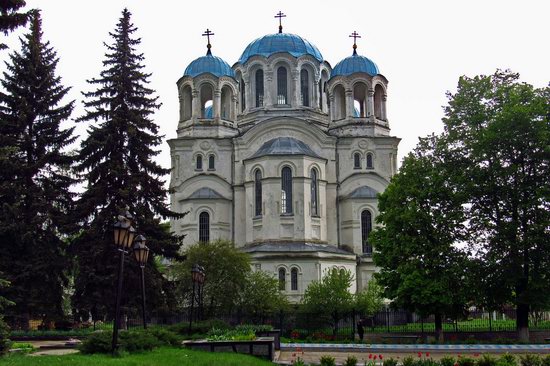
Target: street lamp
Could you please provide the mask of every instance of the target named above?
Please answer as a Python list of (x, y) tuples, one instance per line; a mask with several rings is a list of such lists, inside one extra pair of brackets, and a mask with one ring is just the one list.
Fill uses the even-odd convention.
[(147, 327), (146, 319), (145, 302), (146, 302), (145, 293), (144, 268), (147, 262), (149, 253), (149, 248), (145, 244), (147, 239), (142, 235), (138, 235), (135, 239), (133, 248), (134, 256), (140, 267), (141, 271), (141, 279), (142, 301), (142, 310), (143, 326), (145, 330)]
[(198, 311), (197, 316), (198, 320), (202, 320), (203, 310), (203, 285), (205, 281), (205, 270), (203, 266), (199, 266), (199, 273), (197, 277), (198, 287)]
[(191, 270), (192, 280), (193, 285), (192, 290), (192, 294), (190, 311), (189, 316), (189, 324), (188, 333), (191, 334), (191, 328), (193, 316), (194, 305), (196, 294), (196, 284), (199, 284), (199, 291), (200, 287), (201, 281), (204, 281), (204, 267), (197, 265), (199, 264), (194, 264)]
[(117, 249), (120, 253), (120, 257), (118, 279), (118, 285), (116, 295), (115, 318), (113, 327), (112, 352), (115, 353), (117, 348), (119, 324), (120, 311), (121, 295), (123, 283), (124, 256), (130, 248), (135, 236), (135, 230), (131, 225), (133, 217), (128, 211), (123, 215), (118, 215), (118, 221), (114, 225), (114, 243)]

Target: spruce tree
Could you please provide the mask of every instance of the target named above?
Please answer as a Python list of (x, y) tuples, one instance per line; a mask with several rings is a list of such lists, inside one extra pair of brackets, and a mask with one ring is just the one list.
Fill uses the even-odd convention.
[[(17, 12), (27, 4), (24, 0), (0, 0), (0, 31), (7, 35), (8, 33), (13, 31), (17, 28), (26, 24), (28, 20), (29, 16), (31, 12), (21, 13)], [(0, 49), (6, 49), (7, 45), (0, 43)]]
[[(118, 214), (127, 208), (135, 218), (134, 226), (139, 233), (146, 236), (151, 253), (146, 270), (146, 287), (149, 308), (165, 307), (167, 283), (154, 263), (154, 257), (178, 258), (180, 240), (168, 232), (161, 224), (160, 218), (184, 216), (169, 210), (166, 200), (168, 192), (161, 177), (170, 172), (152, 160), (160, 152), (156, 149), (162, 142), (162, 136), (158, 136), (158, 127), (151, 118), (160, 105), (153, 91), (148, 86), (150, 74), (144, 72), (143, 57), (136, 49), (142, 40), (133, 36), (137, 29), (131, 22), (131, 13), (125, 8), (114, 32), (109, 33), (113, 40), (111, 44), (105, 44), (107, 51), (103, 62), (104, 68), (99, 77), (87, 81), (97, 89), (84, 93), (86, 113), (78, 120), (82, 122), (89, 122), (88, 137), (83, 141), (79, 152), (77, 169), (85, 178), (87, 185), (77, 204), (76, 217), (83, 225), (82, 233), (73, 245), (78, 259), (73, 306), (84, 319), (90, 314), (96, 319), (112, 313), (115, 296), (118, 256), (113, 243), (112, 227)], [(124, 294), (122, 303), (131, 306), (139, 303), (141, 297), (138, 268), (133, 258), (127, 256), (125, 265)]]
[(1, 82), (5, 92), (0, 93), (0, 144), (2, 157), (0, 161), (0, 243), (0, 269), (11, 284), (5, 296), (16, 304), (10, 311), (21, 315), (26, 319), (45, 315), (46, 319), (62, 316), (62, 297), (68, 263), (66, 252), (67, 246), (64, 234), (71, 229), (66, 215), (72, 207), (73, 197), (70, 188), (75, 180), (68, 175), (73, 159), (66, 147), (74, 141), (73, 128), (61, 128), (70, 116), (73, 109), (73, 102), (63, 102), (69, 89), (61, 85), (61, 78), (56, 75), (57, 57), (52, 47), (42, 39), (40, 12), (34, 12), (30, 33), (23, 37), (21, 51), (12, 53)]

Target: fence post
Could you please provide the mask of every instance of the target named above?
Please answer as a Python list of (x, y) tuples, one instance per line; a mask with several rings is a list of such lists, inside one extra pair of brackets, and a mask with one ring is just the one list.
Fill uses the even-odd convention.
[(389, 310), (388, 306), (386, 309), (386, 318), (387, 332), (389, 333), (390, 331)]
[(356, 325), (356, 316), (355, 309), (352, 309), (352, 331), (351, 338), (352, 336), (352, 341), (355, 341)]

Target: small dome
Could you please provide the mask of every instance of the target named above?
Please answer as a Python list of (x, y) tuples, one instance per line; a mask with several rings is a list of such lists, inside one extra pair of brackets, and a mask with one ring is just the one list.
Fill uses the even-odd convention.
[(217, 77), (225, 76), (234, 77), (234, 72), (229, 65), (222, 59), (216, 56), (213, 56), (209, 50), (207, 55), (198, 58), (191, 62), (187, 68), (185, 69), (184, 76), (188, 76), (195, 77), (201, 74), (206, 73), (210, 73)]
[(347, 76), (355, 73), (360, 72), (366, 73), (372, 76), (379, 74), (378, 66), (371, 60), (365, 56), (361, 56), (354, 52), (354, 54), (344, 59), (335, 65), (330, 76), (333, 77), (340, 75)]
[(251, 156), (250, 159), (264, 156), (275, 155), (304, 155), (313, 157), (320, 158), (308, 145), (301, 141), (291, 137), (279, 137), (268, 141), (263, 144), (254, 155)]
[(306, 40), (297, 35), (286, 33), (278, 33), (274, 34), (266, 35), (255, 40), (246, 47), (238, 62), (244, 64), (250, 57), (257, 55), (268, 57), (273, 54), (280, 52), (285, 52), (290, 54), (295, 57), (299, 57), (307, 54), (312, 56), (320, 62), (323, 62), (323, 57), (317, 47)]

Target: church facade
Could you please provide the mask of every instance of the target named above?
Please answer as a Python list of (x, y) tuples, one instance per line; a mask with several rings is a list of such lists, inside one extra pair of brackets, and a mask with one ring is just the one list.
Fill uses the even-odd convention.
[(279, 281), (280, 289), (294, 302), (299, 301), (310, 282), (320, 279), (327, 268), (335, 267), (349, 269), (355, 277), (351, 292), (365, 288), (375, 269), (368, 237), (378, 212), (376, 194), (384, 190), (397, 169), (397, 149), (400, 139), (390, 135), (390, 127), (386, 113), (387, 81), (373, 61), (357, 53), (355, 43), (352, 55), (331, 66), (314, 45), (298, 35), (283, 32), (280, 26), (279, 32), (261, 37), (250, 43), (233, 66), (212, 54), (209, 41), (207, 54), (192, 61), (177, 83), (180, 106), (177, 137), (168, 141), (172, 157), (171, 208), (179, 212), (189, 212), (183, 219), (171, 221), (171, 229), (178, 234), (186, 234), (184, 245), (220, 239), (229, 240), (251, 256), (253, 269), (271, 272)]

